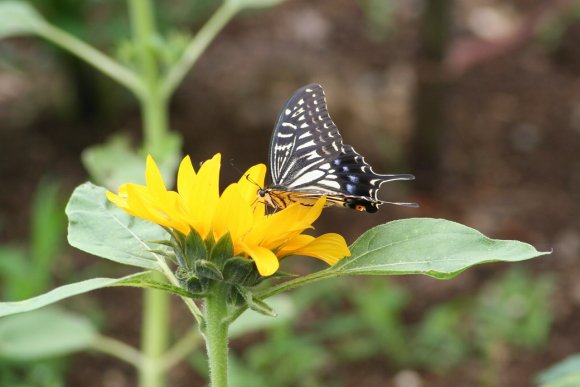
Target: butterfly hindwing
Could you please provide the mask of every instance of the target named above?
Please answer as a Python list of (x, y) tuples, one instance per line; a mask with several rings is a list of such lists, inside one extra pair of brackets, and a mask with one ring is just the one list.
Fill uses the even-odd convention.
[[(343, 144), (341, 135), (329, 115), (323, 89), (319, 84), (310, 84), (296, 91), (283, 108), (275, 127), (270, 146), (270, 172), (273, 185), (259, 193), (263, 197), (268, 194), (268, 203), (277, 208), (283, 208), (293, 202), (298, 202), (304, 205), (311, 205), (322, 195), (327, 196), (327, 205), (337, 205), (355, 209), (360, 211), (375, 212), (383, 201), (377, 199), (377, 193), (382, 183), (394, 180), (410, 180), (415, 178), (411, 175), (388, 175), (376, 174), (362, 156), (355, 151), (352, 146)], [(408, 205), (407, 203), (394, 203)]]

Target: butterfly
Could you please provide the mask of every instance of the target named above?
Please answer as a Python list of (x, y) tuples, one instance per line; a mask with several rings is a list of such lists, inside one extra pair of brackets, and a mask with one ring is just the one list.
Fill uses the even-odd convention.
[(383, 183), (396, 180), (412, 180), (415, 176), (408, 174), (377, 174), (365, 160), (352, 146), (343, 143), (340, 133), (329, 115), (323, 88), (318, 84), (309, 84), (297, 90), (286, 103), (279, 116), (272, 135), (269, 151), (269, 168), (272, 185), (258, 190), (258, 196), (274, 209), (282, 209), (295, 202), (305, 205), (312, 205), (322, 196), (326, 196), (326, 206), (334, 205), (372, 213), (376, 212), (381, 204), (388, 203), (407, 206), (417, 206), (413, 203), (387, 202), (377, 199), (377, 192)]

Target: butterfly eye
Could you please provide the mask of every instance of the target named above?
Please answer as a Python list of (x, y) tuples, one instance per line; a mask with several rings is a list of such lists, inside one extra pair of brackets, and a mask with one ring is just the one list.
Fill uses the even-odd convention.
[(365, 211), (366, 207), (365, 209), (365, 206), (358, 204), (360, 205), (356, 205), (354, 209), (357, 211), (361, 211), (359, 212)]

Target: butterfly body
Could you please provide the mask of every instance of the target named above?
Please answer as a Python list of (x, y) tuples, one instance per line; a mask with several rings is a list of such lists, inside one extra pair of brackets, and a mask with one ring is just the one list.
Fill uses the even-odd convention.
[[(310, 84), (296, 91), (283, 108), (274, 129), (270, 146), (269, 162), (272, 185), (258, 191), (258, 195), (270, 206), (276, 209), (286, 207), (292, 203), (297, 202), (303, 205), (312, 205), (322, 196), (326, 196), (326, 206), (337, 205), (361, 211), (376, 212), (381, 204), (388, 203), (377, 199), (377, 192), (382, 183), (395, 180), (413, 180), (414, 176), (406, 174), (388, 175), (375, 173), (361, 155), (356, 152), (352, 146), (343, 143), (341, 135), (328, 113), (323, 88), (317, 84)], [(392, 203), (397, 204), (415, 206), (411, 203)]]

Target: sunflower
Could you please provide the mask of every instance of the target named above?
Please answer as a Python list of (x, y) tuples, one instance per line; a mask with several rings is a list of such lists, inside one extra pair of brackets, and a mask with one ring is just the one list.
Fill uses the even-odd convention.
[(235, 183), (230, 184), (220, 196), (219, 191), (220, 153), (203, 163), (196, 173), (188, 155), (183, 159), (178, 170), (177, 183), (177, 191), (167, 190), (157, 165), (151, 156), (146, 157), (146, 185), (127, 183), (120, 186), (117, 194), (108, 191), (106, 198), (131, 215), (148, 220), (187, 237), (193, 230), (204, 239), (218, 240), (228, 233), (231, 238), (234, 255), (251, 258), (261, 276), (270, 276), (278, 271), (280, 260), (289, 255), (301, 255), (313, 257), (332, 265), (351, 254), (343, 237), (335, 233), (329, 233), (316, 237), (304, 233), (321, 214), (326, 198), (322, 197), (312, 206), (308, 207), (296, 203), (272, 214), (267, 213), (265, 204), (257, 199), (257, 187), (263, 186), (267, 166), (259, 164), (252, 167)]

